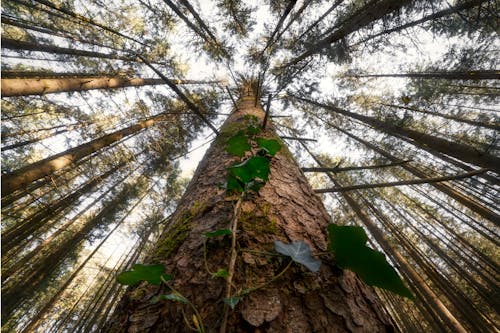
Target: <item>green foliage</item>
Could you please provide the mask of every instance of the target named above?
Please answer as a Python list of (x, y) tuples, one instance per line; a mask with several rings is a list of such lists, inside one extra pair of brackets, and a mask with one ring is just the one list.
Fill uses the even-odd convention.
[(163, 265), (149, 265), (135, 264), (130, 271), (126, 271), (121, 273), (117, 276), (117, 280), (120, 284), (129, 285), (134, 285), (142, 281), (146, 281), (151, 284), (156, 285), (161, 285), (162, 279), (166, 281), (173, 279), (170, 275), (164, 273), (165, 269)]
[(268, 154), (272, 156), (273, 156), (278, 152), (279, 152), (281, 148), (281, 144), (276, 140), (275, 139), (271, 139), (257, 138), (256, 140), (258, 144), (259, 148), (266, 149)]
[(229, 173), (244, 184), (247, 184), (254, 179), (258, 178), (264, 181), (267, 181), (269, 176), (270, 170), (270, 162), (267, 158), (259, 156), (254, 156), (241, 163), (236, 165), (229, 168)]
[(242, 157), (246, 154), (244, 153), (248, 151), (251, 149), (251, 145), (248, 142), (248, 140), (243, 131), (239, 131), (238, 133), (229, 139), (228, 140), (226, 148), (226, 151), (231, 154), (235, 156)]
[(211, 238), (226, 235), (231, 235), (231, 230), (227, 229), (221, 229), (211, 232), (207, 232), (202, 235), (207, 238)]
[(212, 274), (212, 277), (217, 278), (224, 278), (224, 279), (228, 278), (229, 274), (227, 270), (222, 268), (220, 270), (219, 268), (217, 272)]
[(292, 260), (305, 266), (310, 270), (314, 272), (318, 271), (321, 265), (321, 261), (316, 259), (311, 256), (311, 250), (308, 244), (302, 241), (294, 241), (290, 244), (286, 244), (279, 241), (274, 241), (275, 246), (275, 250), (279, 253), (290, 257)]
[(367, 284), (388, 290), (410, 299), (415, 299), (410, 290), (406, 287), (394, 268), (390, 266), (383, 254), (368, 247), (365, 244), (368, 239), (364, 231), (361, 227), (353, 226), (338, 226), (331, 223), (328, 227), (329, 238), (330, 240), (329, 248), (335, 255), (335, 260), (337, 265), (342, 268), (348, 269), (358, 274), (361, 279)]

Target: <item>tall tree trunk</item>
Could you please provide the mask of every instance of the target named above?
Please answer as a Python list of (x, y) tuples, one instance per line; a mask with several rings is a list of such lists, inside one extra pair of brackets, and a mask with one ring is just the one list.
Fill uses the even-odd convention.
[(64, 55), (80, 56), (110, 59), (127, 61), (134, 62), (140, 62), (137, 58), (114, 54), (92, 51), (61, 47), (57, 46), (26, 41), (17, 40), (9, 38), (2, 38), (2, 43), (1, 47), (6, 49), (39, 52), (45, 52), (53, 54)]
[(351, 33), (360, 29), (381, 18), (386, 15), (392, 13), (411, 2), (408, 0), (382, 0), (378, 1), (371, 1), (365, 6), (361, 8), (344, 21), (336, 31), (312, 45), (302, 54), (292, 59), (287, 63), (281, 67), (283, 68), (295, 65), (308, 57), (318, 53), (333, 43), (337, 42)]
[(460, 80), (487, 80), (491, 79), (496, 80), (500, 79), (500, 71), (494, 70), (484, 70), (482, 71), (453, 71), (431, 72), (419, 72), (398, 73), (380, 74), (349, 74), (344, 76), (351, 77), (363, 78), (370, 77), (393, 77), (416, 78), (437, 79)]
[(491, 129), (496, 130), (500, 130), (500, 123), (489, 123), (477, 121), (466, 119), (448, 114), (433, 112), (413, 107), (391, 104), (381, 103), (377, 103), (377, 104), (394, 108), (398, 109), (402, 109), (411, 111), (443, 118), (456, 121), (457, 122), (465, 123), (473, 126), (477, 126)]
[(84, 157), (89, 155), (124, 138), (125, 137), (138, 132), (143, 129), (147, 128), (165, 119), (168, 113), (162, 113), (138, 122), (133, 125), (106, 135), (86, 143), (74, 148), (69, 149), (60, 153), (23, 167), (8, 174), (2, 175), (2, 197), (7, 195), (25, 186), (34, 181), (51, 174), (56, 171), (68, 166)]
[[(169, 224), (158, 242), (148, 261), (164, 264), (168, 273), (173, 275), (173, 286), (196, 307), (208, 331), (212, 332), (220, 328), (227, 308), (220, 300), (225, 296), (226, 280), (212, 278), (204, 267), (214, 270), (230, 266), (231, 241), (208, 241), (206, 253), (202, 233), (227, 228), (234, 218), (238, 224), (237, 238), (232, 238), (238, 245), (237, 257), (232, 281), (237, 289), (251, 288), (267, 282), (267, 287), (248, 293), (227, 317), (227, 329), (232, 332), (346, 332), (376, 332), (390, 330), (388, 320), (371, 288), (367, 287), (352, 272), (339, 270), (330, 259), (324, 260), (320, 271), (314, 274), (295, 264), (273, 281), (287, 264), (276, 257), (262, 255), (262, 251), (272, 251), (274, 240), (286, 241), (303, 240), (311, 245), (313, 253), (327, 250), (326, 228), (330, 220), (319, 198), (313, 192), (299, 167), (269, 124), (259, 137), (273, 138), (281, 142), (281, 151), (271, 160), (269, 181), (255, 194), (249, 194), (242, 199), (235, 195), (229, 196), (220, 185), (226, 182), (227, 168), (237, 161), (225, 151), (228, 138), (247, 127), (255, 115), (261, 124), (265, 114), (260, 106), (254, 107), (255, 94), (250, 88), (247, 94), (242, 93), (237, 109), (229, 117), (216, 140), (209, 149), (194, 175)], [(150, 302), (152, 295), (165, 293), (165, 287), (140, 285), (130, 289), (120, 303), (104, 331), (113, 332), (187, 332), (182, 312), (190, 319), (193, 313), (190, 307), (163, 300), (154, 304)]]
[[(101, 76), (87, 77), (63, 78), (42, 78), (44, 77), (30, 79), (28, 78), (13, 78), (1, 79), (1, 93), (3, 97), (35, 95), (43, 95), (51, 93), (67, 92), (82, 91), (98, 89), (111, 89), (135, 86), (160, 85), (165, 84), (164, 79), (146, 78), (130, 78), (123, 76)], [(186, 80), (171, 79), (171, 81), (177, 84), (188, 84), (215, 83), (215, 81), (208, 81)]]
[(469, 9), (479, 5), (487, 1), (488, 0), (467, 0), (462, 3), (435, 13), (424, 17), (420, 19), (398, 26), (394, 28), (388, 29), (374, 35), (370, 36), (353, 45), (358, 45), (363, 44), (370, 40), (378, 37), (384, 35), (389, 34), (396, 31), (400, 31), (412, 27), (419, 25), (419, 24), (451, 15), (460, 11)]
[[(451, 187), (446, 184), (438, 183), (431, 183), (432, 186), (446, 194), (461, 204), (467, 207), (476, 213), (496, 224), (500, 223), (500, 216), (485, 206)], [(338, 130), (376, 152), (394, 162), (400, 161), (400, 159), (370, 142), (363, 139), (332, 124), (328, 123), (329, 126)], [(417, 168), (408, 164), (403, 164), (402, 168), (416, 176), (422, 178), (427, 178), (426, 174)]]
[(375, 118), (348, 111), (335, 106), (323, 104), (312, 100), (296, 96), (293, 97), (298, 100), (303, 101), (308, 103), (360, 121), (373, 127), (378, 130), (397, 137), (403, 137), (412, 139), (415, 145), (429, 148), (457, 158), (465, 162), (480, 166), (494, 170), (500, 174), (500, 158), (478, 150), (466, 145), (450, 141), (431, 135), (407, 128), (403, 128), (380, 120)]

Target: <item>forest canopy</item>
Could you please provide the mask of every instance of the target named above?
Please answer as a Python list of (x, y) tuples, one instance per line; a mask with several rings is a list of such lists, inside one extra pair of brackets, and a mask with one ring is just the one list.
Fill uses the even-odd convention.
[[(310, 197), (320, 198), (334, 225), (364, 228), (366, 235), (363, 251), (380, 251), (409, 290), (405, 297), (381, 288), (374, 288), (390, 327), (402, 332), (492, 332), (499, 328), (498, 244), (500, 171), (499, 120), (499, 2), (495, 0), (271, 0), (249, 1), (227, 0), (5, 0), (2, 7), (1, 119), (2, 181), (2, 328), (6, 332), (80, 332), (107, 331), (129, 295), (116, 276), (157, 259), (159, 244), (167, 238), (176, 242), (163, 255), (174, 259), (183, 240), (189, 244), (191, 229), (176, 220), (196, 219), (219, 205), (185, 201), (195, 192), (211, 152), (219, 149), (231, 157), (218, 163), (242, 162), (229, 167), (227, 182), (213, 185), (213, 190), (229, 194), (234, 187), (249, 196), (224, 200), (245, 214), (245, 200), (253, 201), (279, 177), (274, 171), (285, 156), (307, 180)], [(236, 229), (207, 236), (198, 245), (200, 261), (207, 269), (210, 283), (222, 283), (238, 271), (209, 271), (206, 256), (218, 253), (211, 237), (219, 237), (236, 253)], [(247, 116), (250, 128), (227, 135), (232, 112), (248, 104), (262, 111), (263, 122)], [(271, 319), (250, 321), (243, 298), (225, 298), (223, 326), (241, 312), (246, 325), (273, 325)], [(184, 304), (184, 298), (173, 292), (158, 304), (180, 303), (196, 319), (186, 321), (193, 331), (204, 331), (198, 319), (211, 317)], [(258, 231), (268, 236), (287, 223), (269, 218), (274, 208), (260, 208), (267, 224)], [(305, 262), (315, 268), (327, 249), (309, 242)], [(262, 169), (242, 184), (241, 165), (251, 160)], [(275, 279), (291, 274), (285, 264), (258, 290), (271, 290)], [(320, 231), (303, 225), (306, 240), (327, 237), (327, 227)], [(370, 284), (353, 265), (341, 265), (339, 251), (332, 264), (353, 271)], [(290, 243), (271, 255), (282, 257), (297, 240), (281, 236)], [(308, 275), (292, 255), (294, 276)], [(258, 266), (260, 261), (251, 259), (241, 250), (245, 263)], [(234, 213), (238, 220), (243, 231), (249, 221)], [(248, 240), (240, 230), (238, 247)], [(217, 146), (229, 138), (230, 149)], [(290, 199), (296, 187), (289, 181)], [(266, 125), (275, 137), (267, 136)]]

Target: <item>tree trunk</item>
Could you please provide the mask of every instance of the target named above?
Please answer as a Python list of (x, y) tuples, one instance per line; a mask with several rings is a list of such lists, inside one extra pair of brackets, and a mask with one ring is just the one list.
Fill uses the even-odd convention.
[(374, 35), (368, 37), (357, 43), (353, 45), (361, 45), (372, 39), (376, 38), (383, 35), (389, 34), (396, 31), (400, 31), (412, 27), (416, 26), (422, 23), (448, 16), (458, 12), (458, 11), (465, 10), (472, 8), (481, 4), (488, 0), (470, 0), (464, 2), (460, 4), (424, 17), (420, 19), (398, 26), (394, 28), (388, 29)]
[[(135, 86), (160, 85), (165, 84), (162, 79), (148, 78), (130, 78), (123, 76), (97, 76), (93, 77), (57, 78), (42, 78), (44, 77), (30, 79), (26, 78), (13, 78), (1, 79), (1, 93), (3, 97), (35, 95), (43, 95), (51, 93), (67, 92), (82, 91), (98, 89), (111, 89)], [(177, 84), (193, 84), (206, 83), (210, 81), (183, 80), (170, 79)]]
[(447, 119), (453, 120), (457, 122), (465, 123), (473, 126), (477, 126), (491, 129), (496, 130), (500, 130), (500, 123), (488, 123), (477, 121), (466, 119), (451, 115), (442, 113), (433, 112), (425, 110), (407, 106), (391, 104), (381, 103), (377, 103), (377, 104), (386, 106), (398, 109), (402, 109), (411, 111), (430, 115)]
[(114, 132), (91, 141), (74, 148), (69, 149), (60, 153), (23, 167), (8, 174), (2, 175), (2, 197), (7, 195), (25, 186), (34, 181), (51, 174), (56, 171), (61, 169), (95, 152), (100, 149), (120, 140), (125, 137), (138, 132), (143, 129), (151, 126), (165, 119), (168, 113), (162, 113), (141, 121), (133, 125), (128, 127)]
[[(488, 219), (496, 224), (500, 223), (500, 216), (482, 204), (473, 200), (467, 196), (451, 187), (446, 184), (438, 183), (431, 183), (432, 186), (446, 194), (461, 204), (467, 207), (484, 218)], [(383, 156), (394, 162), (399, 161), (399, 159), (375, 145), (335, 126), (328, 124), (331, 126), (359, 142)], [(426, 174), (415, 167), (408, 164), (405, 164), (401, 166), (407, 171), (420, 178), (427, 178)]]
[(336, 31), (312, 45), (302, 54), (292, 59), (286, 64), (280, 67), (284, 68), (295, 65), (310, 56), (318, 53), (325, 48), (347, 36), (347, 35), (364, 27), (388, 14), (393, 12), (410, 3), (410, 0), (382, 0), (380, 1), (370, 1), (370, 3), (360, 9), (347, 18)]
[[(218, 137), (209, 149), (200, 164), (177, 209), (150, 257), (149, 262), (164, 264), (168, 273), (173, 275), (172, 285), (196, 307), (208, 333), (213, 332), (221, 327), (226, 307), (220, 300), (226, 295), (226, 280), (213, 278), (207, 271), (228, 267), (232, 245), (228, 239), (208, 241), (205, 253), (202, 233), (230, 227), (229, 223), (235, 218), (238, 224), (237, 238), (232, 238), (238, 245), (237, 257), (232, 281), (236, 289), (252, 288), (267, 283), (265, 287), (247, 294), (227, 316), (227, 327), (230, 332), (376, 332), (393, 330), (372, 289), (366, 286), (351, 272), (343, 271), (334, 265), (331, 258), (324, 258), (320, 272), (312, 273), (296, 263), (274, 281), (275, 276), (282, 272), (288, 261), (275, 256), (262, 255), (262, 251), (273, 251), (273, 241), (280, 240), (288, 243), (294, 240), (303, 240), (311, 246), (313, 253), (327, 250), (326, 228), (330, 220), (320, 199), (313, 192), (299, 167), (269, 124), (259, 137), (273, 138), (281, 142), (281, 150), (271, 160), (269, 181), (255, 194), (248, 194), (242, 199), (228, 195), (220, 185), (226, 182), (227, 168), (237, 161), (225, 151), (227, 139), (248, 126), (254, 115), (262, 123), (264, 112), (260, 106), (254, 107), (255, 95), (250, 88), (239, 100), (238, 107), (227, 120)], [(192, 309), (179, 303), (164, 301), (151, 304), (151, 296), (168, 293), (164, 286), (139, 285), (130, 289), (120, 303), (104, 331), (111, 332), (187, 332), (188, 328), (183, 318), (192, 318)]]
[(66, 55), (80, 56), (110, 59), (127, 61), (134, 62), (139, 62), (136, 58), (123, 56), (114, 54), (104, 53), (95, 51), (91, 51), (69, 48), (54, 46), (55, 45), (42, 44), (31, 42), (18, 40), (7, 38), (2, 38), (2, 43), (1, 47), (6, 49), (39, 52), (45, 52), (53, 54)]
[(426, 147), (457, 158), (465, 162), (486, 168), (490, 168), (500, 174), (500, 158), (478, 150), (466, 145), (450, 141), (431, 135), (420, 132), (412, 129), (400, 127), (375, 118), (355, 113), (333, 106), (324, 104), (305, 98), (293, 96), (298, 100), (311, 104), (360, 121), (373, 127), (378, 130), (397, 137), (403, 137), (412, 139), (415, 145)]
[(494, 70), (485, 70), (481, 71), (469, 71), (427, 72), (390, 73), (386, 74), (349, 74), (344, 76), (351, 77), (361, 78), (372, 77), (392, 77), (415, 78), (436, 79), (459, 80), (496, 80), (500, 79), (500, 71)]

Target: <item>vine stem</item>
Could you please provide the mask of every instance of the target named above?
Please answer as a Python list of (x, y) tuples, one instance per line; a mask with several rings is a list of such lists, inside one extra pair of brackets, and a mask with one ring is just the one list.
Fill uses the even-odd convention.
[[(228, 274), (226, 286), (226, 298), (231, 298), (231, 291), (232, 281), (234, 273), (237, 256), (236, 244), (237, 240), (237, 224), (239, 216), (242, 200), (244, 195), (244, 191), (240, 196), (234, 208), (232, 221), (231, 222), (232, 241), (231, 244), (231, 255), (228, 270)], [(227, 324), (229, 312), (229, 306), (225, 305), (223, 321), (220, 328), (219, 333), (226, 333)]]

